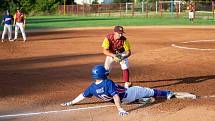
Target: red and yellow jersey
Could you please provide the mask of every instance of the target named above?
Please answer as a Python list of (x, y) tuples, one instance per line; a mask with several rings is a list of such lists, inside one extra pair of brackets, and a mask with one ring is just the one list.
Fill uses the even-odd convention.
[(115, 54), (116, 52), (116, 51), (120, 53), (124, 52), (125, 51), (129, 51), (130, 49), (130, 45), (127, 39), (123, 36), (118, 40), (115, 40), (114, 38), (114, 34), (110, 34), (106, 36), (103, 42), (102, 47), (106, 49), (107, 49), (111, 50), (109, 51)]
[(194, 10), (194, 8), (192, 4), (190, 4), (187, 6), (187, 10), (190, 12), (193, 12)]
[(14, 16), (14, 18), (16, 22), (20, 23), (25, 22), (23, 21), (27, 18), (26, 17), (23, 13), (16, 13)]

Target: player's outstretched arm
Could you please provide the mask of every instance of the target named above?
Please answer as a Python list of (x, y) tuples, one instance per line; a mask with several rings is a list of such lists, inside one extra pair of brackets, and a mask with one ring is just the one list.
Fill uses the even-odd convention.
[(120, 98), (119, 98), (118, 94), (114, 95), (113, 97), (115, 105), (117, 108), (120, 116), (124, 116), (128, 115), (128, 111), (127, 113), (121, 106)]
[(74, 100), (66, 102), (61, 104), (61, 106), (72, 106), (77, 103), (83, 100), (84, 98), (85, 100), (85, 98), (82, 93), (80, 95), (79, 93), (79, 97), (78, 95)]

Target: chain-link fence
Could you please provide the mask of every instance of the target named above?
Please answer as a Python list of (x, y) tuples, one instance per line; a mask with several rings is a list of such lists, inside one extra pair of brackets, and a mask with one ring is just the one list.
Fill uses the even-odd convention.
[(94, 4), (74, 5), (63, 5), (59, 6), (59, 13), (63, 15), (68, 15), (89, 16), (134, 16), (155, 17), (174, 17), (178, 18), (180, 17), (187, 18), (188, 16), (188, 12), (187, 8), (188, 4), (192, 4), (194, 6), (195, 10), (194, 12), (195, 18), (214, 19), (214, 1), (210, 2), (202, 1), (197, 1), (192, 3), (188, 3), (180, 1), (154, 1), (156, 2), (151, 2), (131, 3), (122, 3), (102, 4)]

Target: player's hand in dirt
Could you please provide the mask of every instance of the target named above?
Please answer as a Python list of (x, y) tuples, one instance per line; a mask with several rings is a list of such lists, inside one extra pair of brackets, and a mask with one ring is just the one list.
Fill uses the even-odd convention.
[(66, 107), (64, 106), (73, 106), (73, 104), (70, 100), (70, 102), (66, 102), (59, 105)]
[(119, 110), (119, 114), (120, 116), (124, 116), (128, 115), (128, 111), (127, 113), (124, 109), (120, 108)]

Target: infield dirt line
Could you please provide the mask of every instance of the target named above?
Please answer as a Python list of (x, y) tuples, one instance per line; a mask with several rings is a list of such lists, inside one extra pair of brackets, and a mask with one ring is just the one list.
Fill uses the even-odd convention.
[[(0, 115), (0, 119), (5, 119), (5, 118), (9, 119), (10, 118), (21, 117), (28, 116), (39, 115), (46, 114), (55, 113), (68, 112), (72, 111), (85, 110), (97, 109), (99, 108), (112, 107), (116, 105), (104, 105), (102, 106), (86, 107), (80, 108), (76, 108), (64, 110), (47, 111), (45, 112), (39, 112), (23, 113), (16, 114), (4, 115)], [(208, 96), (200, 96), (199, 99), (215, 98), (215, 95), (210, 95)]]
[[(172, 47), (183, 49), (194, 50), (207, 51), (215, 51), (215, 49), (210, 49), (196, 48), (188, 47), (176, 45), (177, 44), (171, 44)], [(210, 42), (215, 41), (215, 40), (196, 40), (192, 41), (190, 41), (180, 42), (184, 44), (190, 43), (203, 42)]]
[(65, 110), (57, 110), (53, 111), (39, 112), (24, 113), (15, 114), (7, 115), (0, 115), (0, 120), (5, 118), (9, 119), (8, 118), (20, 117), (27, 116), (39, 115), (46, 114), (54, 113), (67, 112), (73, 111), (84, 110), (88, 110), (102, 108), (116, 106), (114, 105), (105, 105), (101, 106), (97, 106), (91, 107), (77, 108)]

